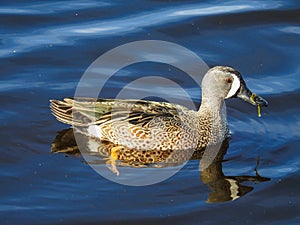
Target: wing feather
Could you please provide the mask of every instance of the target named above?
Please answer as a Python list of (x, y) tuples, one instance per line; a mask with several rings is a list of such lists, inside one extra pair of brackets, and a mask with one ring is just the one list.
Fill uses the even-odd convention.
[(182, 106), (170, 103), (140, 100), (125, 100), (103, 99), (81, 98), (78, 99), (66, 98), (62, 101), (58, 100), (50, 100), (50, 107), (53, 115), (61, 122), (72, 125), (79, 126), (102, 125), (111, 124), (117, 121), (125, 121), (135, 125), (142, 126), (142, 127), (147, 126), (150, 121), (155, 117), (171, 117), (175, 119), (178, 115), (178, 110), (189, 110)]

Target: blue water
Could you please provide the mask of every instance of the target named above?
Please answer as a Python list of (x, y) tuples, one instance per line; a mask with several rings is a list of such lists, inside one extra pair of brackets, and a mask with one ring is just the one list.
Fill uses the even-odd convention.
[[(198, 224), (300, 224), (300, 157), (298, 151), (300, 136), (299, 84), (300, 34), (300, 4), (296, 1), (200, 1), (145, 1), (33, 1), (26, 3), (19, 1), (1, 1), (0, 10), (0, 64), (1, 72), (0, 95), (1, 108), (0, 115), (1, 134), (0, 177), (0, 224)], [(191, 161), (177, 174), (165, 181), (151, 186), (139, 187), (124, 186), (105, 179), (95, 172), (77, 156), (50, 153), (51, 145), (57, 132), (69, 127), (56, 121), (49, 111), (49, 99), (61, 99), (73, 95), (80, 78), (89, 65), (100, 55), (113, 48), (126, 43), (141, 40), (162, 40), (177, 43), (196, 53), (210, 66), (219, 65), (230, 65), (241, 72), (250, 89), (269, 100), (269, 107), (262, 110), (262, 118), (257, 117), (256, 109), (239, 100), (234, 99), (227, 102), (228, 119), (232, 134), (222, 170), (227, 177), (255, 176), (255, 167), (259, 158), (258, 173), (269, 180), (264, 182), (247, 182), (243, 184), (252, 187), (251, 191), (236, 200), (210, 204), (206, 203), (211, 189), (201, 181), (197, 161)], [(102, 97), (114, 97), (119, 89), (138, 76), (155, 74), (167, 77), (172, 76), (184, 85), (196, 104), (200, 104), (200, 90), (182, 78), (182, 72), (170, 67), (150, 63), (127, 67), (120, 71), (108, 86)], [(173, 95), (180, 100), (175, 89)]]

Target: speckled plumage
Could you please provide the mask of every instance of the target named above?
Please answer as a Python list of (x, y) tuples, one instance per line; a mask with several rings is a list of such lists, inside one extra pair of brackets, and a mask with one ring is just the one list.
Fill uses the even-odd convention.
[[(224, 138), (224, 132), (222, 132), (223, 127), (216, 125), (213, 127), (214, 121), (219, 120), (218, 115), (213, 116), (211, 111), (204, 107), (198, 112), (186, 108), (182, 106), (169, 103), (137, 100), (119, 100), (97, 99), (97, 103), (90, 99), (72, 100), (68, 98), (63, 101), (51, 100), (52, 111), (59, 121), (72, 125), (85, 127), (97, 125), (100, 129), (101, 135), (101, 140), (109, 141), (115, 144), (139, 150), (179, 150), (193, 148), (201, 148), (206, 146), (210, 141), (215, 142), (220, 134)], [(104, 114), (99, 113), (100, 108)], [(94, 115), (97, 120), (94, 121)]]

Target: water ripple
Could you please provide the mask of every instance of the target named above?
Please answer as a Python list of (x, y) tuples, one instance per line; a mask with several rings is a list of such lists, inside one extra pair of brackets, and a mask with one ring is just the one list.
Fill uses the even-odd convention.
[[(279, 1), (268, 3), (261, 3), (260, 1), (236, 2), (233, 1), (221, 6), (211, 6), (199, 3), (195, 4), (184, 5), (163, 8), (150, 11), (146, 11), (121, 18), (103, 20), (99, 20), (91, 22), (83, 22), (76, 24), (68, 24), (61, 26), (54, 26), (40, 29), (30, 33), (23, 33), (13, 36), (9, 34), (4, 35), (4, 40), (9, 40), (8, 45), (4, 44), (0, 53), (0, 57), (12, 56), (12, 54), (22, 53), (48, 45), (69, 45), (74, 43), (77, 39), (88, 38), (95, 36), (101, 37), (110, 35), (109, 36), (129, 33), (139, 31), (144, 28), (167, 23), (171, 23), (189, 18), (232, 13), (238, 13), (252, 10), (257, 11), (275, 9), (282, 6), (283, 2)], [(27, 8), (15, 11), (9, 8), (2, 8), (0, 13), (23, 13), (34, 14), (43, 12), (46, 13), (50, 13), (57, 10), (68, 10), (74, 8), (99, 6), (98, 2), (91, 1), (84, 4), (80, 3), (73, 4), (50, 3), (46, 4), (34, 5)]]
[(81, 2), (72, 1), (68, 2), (64, 2), (63, 4), (60, 2), (51, 2), (38, 4), (34, 4), (34, 3), (30, 5), (26, 4), (15, 4), (14, 7), (8, 6), (2, 6), (0, 9), (0, 14), (26, 15), (43, 15), (61, 12), (65, 12), (71, 10), (78, 10), (90, 8), (95, 7), (100, 7), (112, 5), (111, 3), (96, 1), (89, 1)]
[(275, 75), (262, 77), (259, 79), (255, 78), (251, 78), (247, 79), (247, 83), (251, 84), (251, 88), (254, 92), (258, 92), (265, 95), (268, 94), (278, 94), (282, 93), (293, 92), (299, 90), (299, 86), (297, 85), (296, 85), (299, 79), (300, 70), (300, 66), (294, 72), (287, 74)]

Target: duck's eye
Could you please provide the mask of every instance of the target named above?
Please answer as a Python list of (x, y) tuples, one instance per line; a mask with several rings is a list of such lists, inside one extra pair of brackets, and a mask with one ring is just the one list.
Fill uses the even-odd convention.
[(232, 83), (233, 81), (233, 79), (231, 78), (226, 78), (226, 83)]

